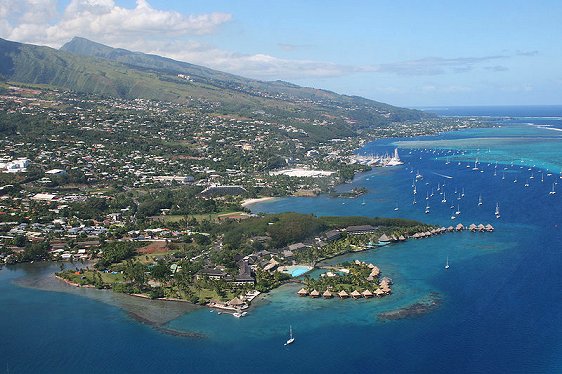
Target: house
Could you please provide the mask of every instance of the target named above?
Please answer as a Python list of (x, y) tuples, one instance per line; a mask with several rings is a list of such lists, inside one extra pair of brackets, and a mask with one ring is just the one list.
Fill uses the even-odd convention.
[(323, 235), (326, 241), (330, 242), (338, 240), (340, 237), (341, 239), (341, 232), (338, 230), (332, 230), (325, 232)]
[(245, 195), (248, 191), (244, 187), (237, 185), (212, 185), (203, 190), (200, 194), (205, 197), (215, 197), (226, 196)]
[(350, 226), (345, 229), (346, 232), (350, 234), (355, 235), (365, 234), (374, 233), (378, 228), (374, 226), (370, 225), (361, 225), (359, 226)]

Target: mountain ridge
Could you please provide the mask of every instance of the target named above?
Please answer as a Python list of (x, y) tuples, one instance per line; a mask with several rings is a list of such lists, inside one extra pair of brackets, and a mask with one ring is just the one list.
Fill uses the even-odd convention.
[(297, 124), (302, 121), (321, 122), (328, 119), (331, 124), (346, 133), (383, 125), (398, 121), (424, 118), (428, 115), (420, 111), (401, 108), (356, 96), (341, 95), (327, 90), (299, 86), (289, 82), (279, 81), (259, 81), (164, 57), (112, 47), (83, 38), (75, 37), (59, 49), (20, 43), (0, 39), (0, 76), (5, 80), (25, 83), (50, 85), (79, 92), (98, 94), (123, 98), (142, 98), (176, 102), (194, 106), (202, 101), (215, 103), (214, 110), (221, 114), (234, 114), (253, 117), (258, 113), (264, 113), (278, 120)]

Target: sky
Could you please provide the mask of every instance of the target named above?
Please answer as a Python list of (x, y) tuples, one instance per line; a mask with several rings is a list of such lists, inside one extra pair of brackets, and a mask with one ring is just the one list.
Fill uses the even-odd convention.
[(395, 105), (411, 107), (470, 105), (562, 105), (562, 1), (476, 0), (467, 1), (401, 0), (196, 0), (0, 0), (0, 38), (58, 48), (77, 35), (111, 46), (160, 55), (260, 80), (283, 80), (305, 86), (327, 89), (343, 94), (356, 95)]

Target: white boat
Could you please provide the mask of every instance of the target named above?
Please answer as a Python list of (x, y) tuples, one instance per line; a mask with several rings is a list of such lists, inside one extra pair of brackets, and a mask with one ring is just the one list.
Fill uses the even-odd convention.
[(292, 326), (290, 326), (289, 337), (289, 338), (284, 345), (286, 346), (287, 345), (291, 344), (295, 341), (295, 337), (294, 339), (292, 331)]
[(430, 213), (430, 209), (429, 204), (427, 204), (425, 210), (425, 214), (429, 214)]
[(385, 166), (389, 167), (394, 166), (402, 165), (403, 163), (400, 159), (398, 154), (398, 150), (397, 147), (394, 151), (394, 154), (392, 158), (387, 162)]
[(496, 206), (495, 215), (498, 220), (500, 217), (499, 203), (497, 203)]
[(482, 199), (482, 195), (480, 194), (478, 202), (478, 206), (484, 205), (483, 204)]
[(445, 192), (443, 192), (443, 198), (441, 202), (444, 203), (446, 203), (447, 202), (445, 194)]
[(445, 264), (445, 269), (448, 269), (449, 268), (449, 264), (448, 257), (447, 255), (446, 266)]
[(528, 179), (524, 186), (525, 187), (529, 187), (529, 182)]
[(473, 166), (472, 170), (477, 171), (479, 170), (478, 166), (479, 162), (477, 157), (474, 164), (474, 168)]
[(549, 193), (549, 195), (555, 195), (556, 193), (555, 189), (555, 185), (553, 182), (552, 187), (552, 189)]
[(417, 204), (417, 202), (415, 198), (415, 197), (414, 195), (413, 201), (413, 205)]
[(460, 215), (461, 213), (460, 209), (460, 205), (457, 206), (457, 212), (456, 210), (455, 215)]
[(423, 179), (423, 176), (419, 173), (419, 169), (416, 173), (416, 177), (415, 175), (416, 180), (420, 180)]

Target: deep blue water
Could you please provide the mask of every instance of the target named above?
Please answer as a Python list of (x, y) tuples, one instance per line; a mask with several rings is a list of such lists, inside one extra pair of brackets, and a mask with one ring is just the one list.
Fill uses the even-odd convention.
[[(5, 365), (11, 372), (314, 372), (506, 372), (562, 372), (562, 246), (562, 178), (562, 131), (562, 109), (542, 111), (517, 107), (510, 114), (502, 108), (472, 113), (495, 117), (495, 128), (464, 131), (414, 139), (386, 139), (366, 145), (362, 153), (385, 153), (398, 145), (405, 166), (380, 169), (358, 176), (352, 184), (339, 187), (343, 190), (365, 185), (370, 191), (364, 199), (288, 198), (254, 205), (255, 211), (295, 211), (325, 215), (359, 215), (408, 217), (442, 225), (492, 223), (497, 229), (493, 234), (455, 233), (347, 256), (373, 262), (395, 281), (392, 297), (369, 301), (312, 300), (295, 297), (296, 286), (283, 287), (267, 296), (247, 317), (239, 320), (203, 309), (175, 318), (167, 327), (202, 333), (203, 339), (169, 336), (133, 319), (114, 303), (87, 298), (87, 293), (49, 292), (19, 285), (23, 280), (55, 270), (38, 264), (0, 270), (0, 371)], [(415, 317), (385, 322), (376, 317), (380, 312), (395, 310), (426, 300), (438, 294), (439, 308)], [(293, 346), (283, 347), (290, 324), (297, 340)], [(417, 204), (413, 204), (413, 177), (418, 170), (424, 178), (416, 183)], [(494, 218), (495, 203), (500, 203), (501, 219)], [(435, 188), (446, 191), (447, 204)], [(449, 115), (468, 114), (464, 112), (448, 109)], [(444, 271), (445, 257), (449, 257), (450, 270)], [(453, 221), (451, 217), (458, 208), (462, 213)], [(554, 182), (557, 195), (548, 195)], [(427, 202), (430, 206), (430, 215), (423, 214)], [(478, 171), (471, 170), (478, 158)], [(481, 194), (484, 205), (476, 206)], [(433, 187), (434, 196), (426, 200)]]

